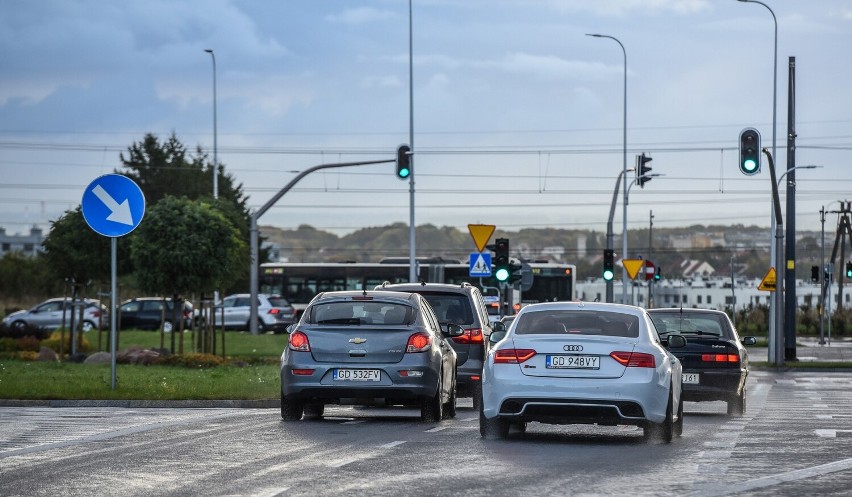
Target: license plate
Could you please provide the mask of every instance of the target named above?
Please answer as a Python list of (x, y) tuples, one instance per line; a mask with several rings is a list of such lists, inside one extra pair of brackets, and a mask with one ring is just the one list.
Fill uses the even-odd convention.
[(581, 355), (546, 355), (546, 368), (553, 369), (599, 369), (599, 356)]
[(333, 373), (333, 380), (338, 381), (380, 381), (381, 375), (380, 370), (370, 369), (335, 369)]
[(687, 384), (700, 384), (700, 375), (697, 373), (682, 373), (682, 383)]

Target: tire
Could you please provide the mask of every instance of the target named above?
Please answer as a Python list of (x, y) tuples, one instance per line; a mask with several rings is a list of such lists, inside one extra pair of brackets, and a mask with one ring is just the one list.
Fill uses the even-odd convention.
[(439, 379), (438, 387), (434, 396), (430, 398), (423, 399), (421, 402), (421, 422), (441, 422), (443, 415), (442, 388), (442, 380)]
[(88, 332), (96, 328), (95, 324), (92, 321), (86, 320), (82, 323), (81, 328), (82, 332)]
[(674, 424), (674, 435), (681, 438), (683, 431), (683, 426), (684, 422), (683, 413), (683, 398), (681, 397), (679, 404), (677, 413), (678, 419)]
[(167, 320), (163, 324), (163, 329), (164, 333), (170, 333), (173, 331), (174, 327), (172, 323), (172, 322)]
[(281, 416), (283, 421), (298, 421), (301, 419), (304, 412), (304, 407), (303, 403), (293, 399), (287, 399), (282, 392), (281, 399)]
[(27, 323), (21, 320), (16, 320), (18, 321), (14, 321), (11, 325), (11, 328), (17, 330), (22, 330), (26, 328), (27, 327)]
[(451, 389), (450, 398), (444, 405), (443, 410), (443, 419), (455, 418), (457, 413), (457, 393), (456, 389), (455, 376), (453, 379), (453, 385)]
[(488, 440), (495, 440), (506, 439), (509, 433), (510, 423), (506, 420), (499, 417), (500, 416), (490, 419), (485, 417), (482, 409), (480, 407), (479, 412), (479, 424), (481, 437)]
[(316, 420), (322, 418), (324, 411), (324, 404), (308, 404), (303, 407), (304, 415), (305, 419)]
[[(265, 326), (264, 322), (260, 319), (258, 319), (257, 327), (258, 333), (262, 334), (265, 333)], [(251, 328), (249, 320), (246, 324), (246, 329), (248, 332)]]
[(671, 393), (670, 393), (666, 411), (666, 415), (664, 421), (658, 424), (657, 423), (647, 422), (643, 427), (643, 436), (647, 442), (656, 438), (665, 443), (671, 443), (674, 435), (673, 406), (673, 401)]
[(731, 416), (740, 417), (744, 416), (746, 409), (746, 391), (745, 386), (742, 390), (740, 395), (728, 400), (727, 405), (727, 414)]
[(471, 390), (473, 402), (473, 409), (480, 409), (482, 401), (482, 387), (481, 382), (476, 382)]
[(522, 434), (526, 433), (527, 426), (527, 422), (520, 421), (522, 422), (514, 422), (510, 423), (509, 428), (510, 433)]

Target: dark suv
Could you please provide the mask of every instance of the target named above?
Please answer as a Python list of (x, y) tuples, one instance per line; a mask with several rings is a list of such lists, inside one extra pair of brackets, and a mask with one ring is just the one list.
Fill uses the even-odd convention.
[(464, 330), (464, 335), (452, 338), (451, 343), (457, 355), (457, 386), (459, 390), (458, 396), (473, 396), (474, 408), (478, 408), (481, 400), (481, 377), (485, 351), (485, 343), (493, 330), (503, 329), (502, 323), (490, 323), (486, 305), (479, 289), (468, 283), (457, 285), (430, 283), (414, 283), (392, 284), (386, 282), (374, 289), (379, 290), (388, 290), (421, 294), (429, 302), (443, 328), (449, 323), (461, 325)]

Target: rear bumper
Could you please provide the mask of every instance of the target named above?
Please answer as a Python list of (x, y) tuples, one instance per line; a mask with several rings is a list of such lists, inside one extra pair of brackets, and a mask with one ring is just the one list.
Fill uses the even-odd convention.
[(689, 370), (684, 370), (684, 374), (691, 373), (700, 375), (700, 384), (689, 384), (685, 383), (682, 385), (683, 393), (683, 397), (685, 401), (727, 401), (739, 396), (744, 388), (748, 372), (747, 370), (736, 369), (727, 371)]

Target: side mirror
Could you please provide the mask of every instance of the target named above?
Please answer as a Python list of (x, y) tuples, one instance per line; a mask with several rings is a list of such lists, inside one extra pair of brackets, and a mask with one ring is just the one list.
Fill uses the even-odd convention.
[(503, 332), (507, 331), (506, 324), (501, 321), (496, 321), (491, 324), (492, 329), (492, 333), (495, 332)]
[(671, 335), (667, 337), (667, 344), (669, 348), (681, 348), (685, 347), (687, 343), (686, 338), (680, 335)]
[(741, 338), (741, 343), (744, 345), (748, 346), (752, 346), (757, 344), (757, 338), (753, 336), (746, 336)]
[(465, 331), (463, 327), (457, 324), (449, 323), (446, 326), (446, 330), (442, 329), (442, 333), (445, 337), (449, 337), (449, 338), (461, 336), (463, 335)]
[(489, 338), (489, 343), (491, 344), (495, 344), (500, 341), (505, 337), (507, 333), (504, 329), (500, 331), (496, 331), (492, 332)]

